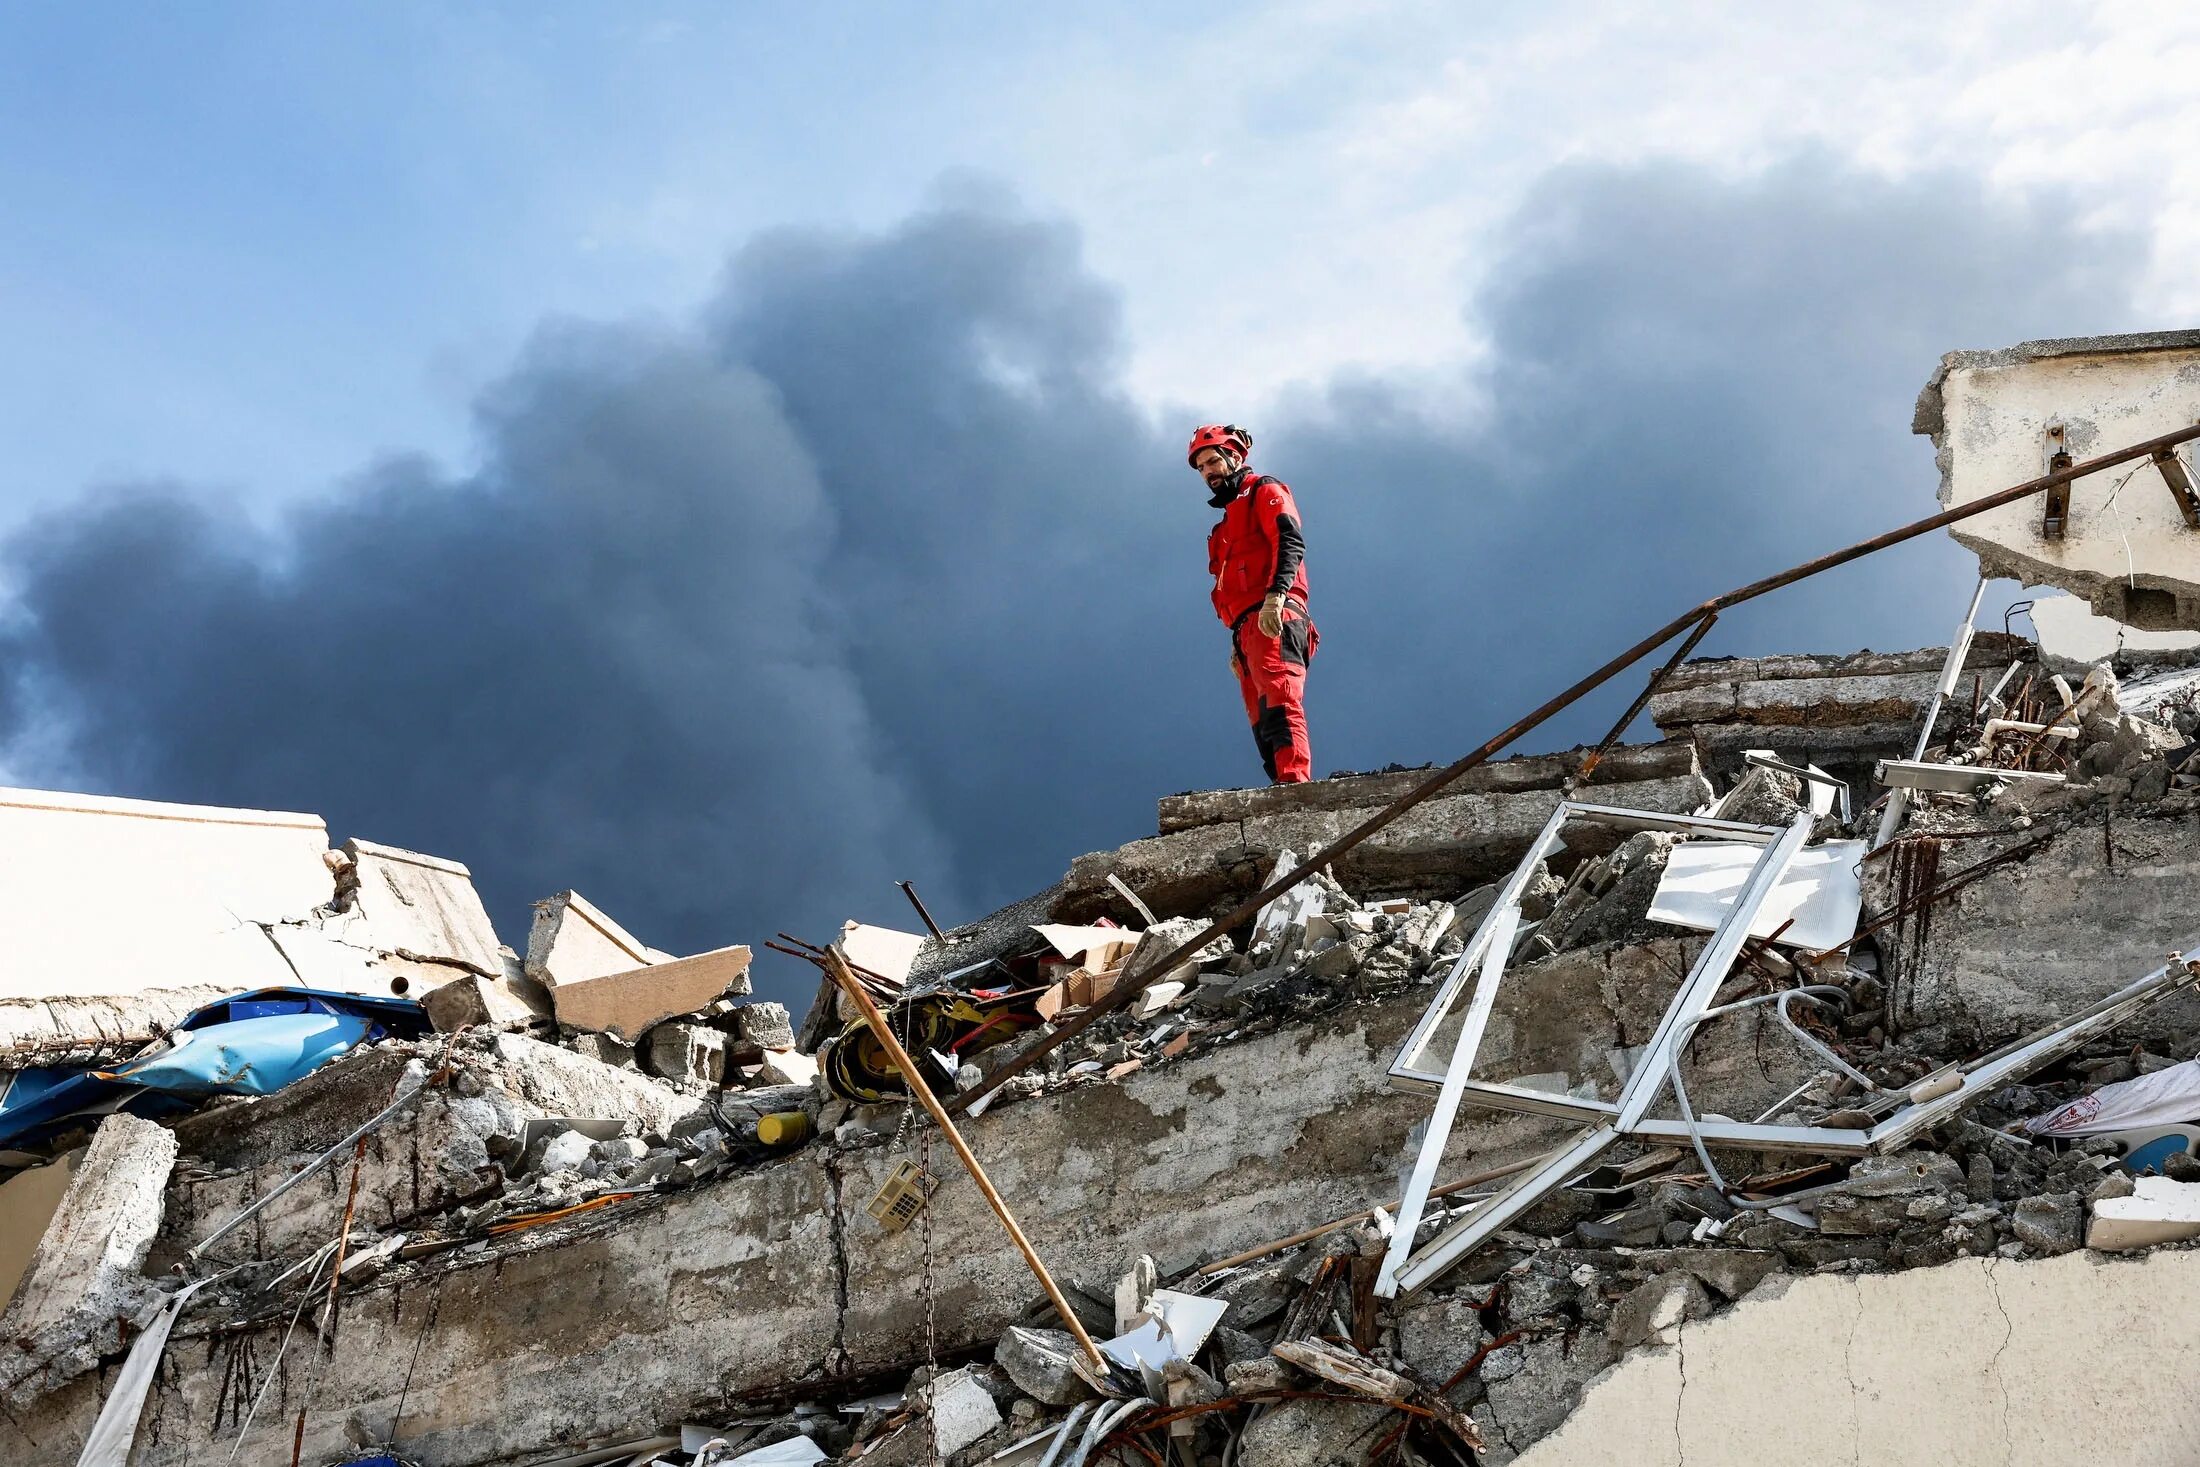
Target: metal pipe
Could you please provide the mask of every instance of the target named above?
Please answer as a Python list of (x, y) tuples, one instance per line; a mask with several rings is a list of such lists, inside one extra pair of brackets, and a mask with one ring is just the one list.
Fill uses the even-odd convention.
[(1650, 677), (1642, 691), (1583, 762), (1574, 777), (1577, 785), (1589, 779), (1604, 757), (1655, 694), (1662, 683), (1700, 643), (1718, 619), (1715, 612), (1704, 616), (1666, 662)]
[(1064, 1294), (1060, 1290), (957, 1128), (886, 1021), (882, 1012), (837, 950), (827, 948), (826, 957), (835, 980), (859, 1007), (867, 1025), (902, 1075), (905, 1083), (938, 1125), (1046, 1293), (1063, 1322), (1095, 1369), (1105, 1375), (1108, 1367)]
[(1798, 996), (1830, 1005), (1837, 1000), (1846, 1005), (1847, 994), (1840, 988), (1822, 985), (1807, 985), (1800, 988), (1784, 991), (1779, 994), (1776, 1009), (1779, 1018), (1803, 1047), (1867, 1090), (1886, 1095), (1895, 1095), (1903, 1092), (1880, 1085), (1840, 1057), (1831, 1049), (1799, 1026), (1789, 1013), (1788, 1003)]
[(1113, 1410), (1097, 1412), (1088, 1424), (1076, 1450), (1065, 1467), (1083, 1467), (1094, 1446), (1112, 1432), (1118, 1424), (1152, 1403), (1141, 1396), (1120, 1402)]
[(905, 880), (900, 880), (895, 883), (904, 893), (917, 912), (931, 936), (936, 940), (945, 941), (946, 935), (933, 918), (915, 889), (912, 882)]
[(1088, 1401), (1078, 1403), (1054, 1434), (1053, 1439), (1037, 1467), (1053, 1467), (1077, 1425), (1097, 1403)]
[(414, 1061), (401, 1080), (398, 1092), (388, 1106), (347, 1135), (272, 1190), (240, 1211), (186, 1253), (178, 1269), (186, 1267), (224, 1236), (321, 1169), (345, 1150), (383, 1124), (415, 1099), (426, 1086), (426, 1070)]
[[(1931, 698), (1911, 757), (1913, 762), (1923, 760), (1944, 701), (1959, 677), (1975, 632), (1975, 618), (1988, 580), (1982, 572), (1960, 628), (1951, 641), (1940, 679)], [(1898, 787), (1890, 793), (1871, 844), (1873, 848), (1884, 845), (1891, 838), (1906, 816), (1909, 802), (1909, 791)]]
[(2200, 437), (2200, 423), (2050, 473), (1808, 561), (1713, 598), (1685, 612), (1549, 700), (1472, 751), (1396, 799), (1293, 870), (1286, 872), (1162, 957), (1140, 979), (1118, 982), (1115, 989), (950, 1104), (961, 1114), (1090, 1025), (1131, 1003), (1146, 987), (1218, 937), (1226, 935), (1317, 870), (1327, 868), (1403, 814), (1436, 795), (1489, 758), (1707, 616), (1893, 546), (2086, 475)]

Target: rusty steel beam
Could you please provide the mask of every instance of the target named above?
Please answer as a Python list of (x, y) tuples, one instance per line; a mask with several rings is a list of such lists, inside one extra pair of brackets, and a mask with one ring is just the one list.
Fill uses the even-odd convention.
[(2193, 482), (2182, 461), (2173, 449), (2165, 447), (2154, 451), (2152, 458), (2188, 527), (2200, 530), (2200, 494), (2196, 494)]
[(1642, 691), (1591, 753), (1584, 760), (1574, 778), (1577, 785), (1589, 779), (1603, 758), (1647, 705), (1663, 682), (1703, 640), (1717, 620), (1717, 613), (1706, 614), (1666, 662), (1654, 672)]
[(1694, 625), (1729, 608), (1985, 512), (2200, 437), (2198, 424), (2079, 462), (1821, 556), (1714, 597), (1681, 614), (1383, 808), (1322, 851), (1271, 882), (1153, 964), (1139, 980), (1119, 982), (1110, 993), (989, 1076), (982, 1084), (946, 1103), (951, 1113), (962, 1113), (1048, 1053), (1100, 1019), (1132, 1002), (1148, 985), (1218, 937), (1226, 935), (1317, 870), (1326, 868), (1403, 814), (1431, 798), (1514, 742)]

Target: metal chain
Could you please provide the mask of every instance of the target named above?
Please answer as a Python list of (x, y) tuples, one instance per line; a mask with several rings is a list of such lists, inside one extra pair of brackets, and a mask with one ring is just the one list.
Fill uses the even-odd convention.
[[(929, 1199), (932, 1188), (931, 1159), (932, 1126), (928, 1116), (919, 1121), (919, 1106), (913, 1095), (908, 1098), (894, 1140), (894, 1151), (901, 1154), (913, 1129), (917, 1132), (919, 1211), (922, 1257), (921, 1283), (924, 1312), (926, 1387), (931, 1396), (925, 1418), (934, 1463), (941, 1461), (937, 1412), (937, 1363), (933, 1231)], [(914, 1004), (903, 1006), (902, 1048), (914, 1058), (913, 1036)]]

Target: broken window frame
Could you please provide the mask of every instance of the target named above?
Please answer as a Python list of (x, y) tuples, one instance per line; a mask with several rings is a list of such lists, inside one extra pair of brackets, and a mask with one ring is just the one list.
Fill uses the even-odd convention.
[[(1809, 836), (1812, 820), (1806, 810), (1785, 829), (1566, 802), (1553, 812), (1387, 1071), (1393, 1088), (1416, 1093), (1437, 1088), (1437, 1103), (1403, 1197), (1374, 1291), (1386, 1299), (1417, 1293), (1623, 1139), (1663, 1144), (1685, 1142), (1849, 1158), (1898, 1150), (1920, 1134), (2188, 986), (2200, 988), (2200, 962), (2182, 956), (2200, 950), (2200, 933), (2193, 934), (2161, 967), (2076, 1013), (1964, 1065), (1944, 1066), (1904, 1092), (1909, 1101), (1864, 1130), (1708, 1121), (1666, 1121), (1646, 1117), (1677, 1070), (1677, 1050), (1705, 1018), (1761, 907)], [(1563, 827), (1576, 818), (1635, 829), (1666, 829), (1760, 842), (1766, 848), (1720, 927), (1712, 934), (1613, 1104), (1469, 1079), (1519, 924), (1519, 901), (1537, 865), (1560, 846)], [(1486, 1108), (1581, 1121), (1585, 1128), (1416, 1251), (1414, 1243), (1458, 1109), (1470, 1100)], [(1480, 971), (1458, 1043), (1442, 1077), (1416, 1068), (1455, 1004), (1470, 972)]]
[[(1815, 819), (1804, 809), (1785, 828), (1562, 801), (1542, 829), (1389, 1068), (1391, 1084), (1404, 1090), (1439, 1085), (1437, 1103), (1401, 1201), (1396, 1226), (1374, 1288), (1383, 1298), (1416, 1292), (1626, 1135), (1643, 1134), (1646, 1112), (1667, 1087), (1672, 1050), (1679, 1037), (1707, 1010), (1748, 938), (1757, 913), (1810, 835)], [(1748, 842), (1764, 848), (1725, 918), (1706, 942), (1617, 1097), (1611, 1105), (1469, 1079), (1520, 923), (1519, 902), (1537, 866), (1560, 846), (1564, 827), (1576, 820), (1630, 830), (1656, 830)], [(1416, 1252), (1414, 1244), (1441, 1157), (1460, 1108), (1470, 1096), (1487, 1107), (1580, 1120), (1586, 1128)], [(1416, 1068), (1478, 964), (1475, 990), (1445, 1073), (1439, 1078)]]

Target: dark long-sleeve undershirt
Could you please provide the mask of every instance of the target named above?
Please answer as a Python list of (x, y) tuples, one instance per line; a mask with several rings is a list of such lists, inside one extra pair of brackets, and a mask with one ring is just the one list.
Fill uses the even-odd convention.
[(1277, 560), (1275, 572), (1268, 590), (1268, 595), (1282, 595), (1290, 590), (1304, 557), (1305, 547), (1302, 533), (1294, 517), (1279, 514), (1276, 519)]

